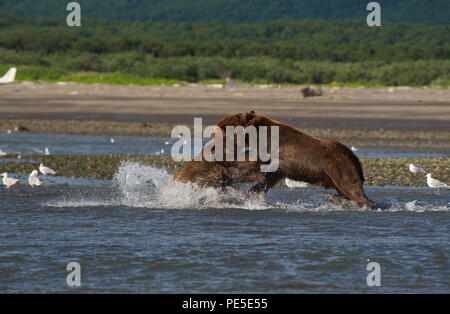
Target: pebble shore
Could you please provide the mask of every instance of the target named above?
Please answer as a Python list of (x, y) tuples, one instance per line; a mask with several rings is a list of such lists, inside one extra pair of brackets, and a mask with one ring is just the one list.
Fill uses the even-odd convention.
[[(18, 163), (4, 163), (0, 164), (0, 173), (5, 172), (11, 173), (28, 174), (33, 170), (38, 168), (40, 162), (44, 163), (47, 166), (57, 171), (57, 175), (72, 178), (91, 178), (111, 180), (122, 162), (127, 161), (134, 161), (142, 164), (165, 169), (170, 173), (174, 173), (178, 168), (182, 166), (182, 163), (173, 161), (171, 157), (165, 156), (142, 156), (120, 155), (89, 155), (91, 156), (77, 155), (66, 156), (58, 155), (46, 156), (38, 155), (28, 155), (22, 157), (22, 162)], [(408, 164), (412, 163), (424, 169), (438, 179), (446, 183), (450, 183), (450, 158), (361, 158), (366, 179), (366, 185), (375, 186), (411, 186), (422, 187), (426, 186), (425, 174), (422, 173), (414, 175), (408, 171)], [(16, 158), (17, 156), (10, 155), (6, 158)]]

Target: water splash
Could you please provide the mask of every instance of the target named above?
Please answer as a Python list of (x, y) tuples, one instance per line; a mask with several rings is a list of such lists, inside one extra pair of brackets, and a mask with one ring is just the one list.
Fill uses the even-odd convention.
[[(121, 203), (126, 206), (137, 207), (183, 209), (233, 208), (251, 210), (281, 210), (293, 212), (362, 211), (369, 210), (360, 208), (348, 201), (338, 200), (320, 189), (310, 189), (308, 194), (303, 193), (299, 199), (297, 194), (284, 189), (276, 190), (269, 199), (249, 194), (243, 191), (230, 188), (223, 190), (211, 188), (201, 188), (194, 184), (185, 184), (173, 181), (173, 176), (163, 169), (143, 165), (133, 162), (123, 162), (114, 178), (121, 196)], [(449, 204), (441, 206), (414, 201), (412, 202), (397, 202), (385, 204), (378, 210), (386, 210), (390, 212), (406, 211), (404, 212), (449, 211)], [(292, 200), (292, 196), (297, 197)]]
[(185, 184), (174, 181), (173, 176), (163, 169), (143, 165), (133, 162), (123, 162), (118, 171), (114, 176), (114, 180), (118, 187), (122, 203), (127, 206), (134, 207), (165, 208), (196, 208), (200, 209), (213, 208), (234, 208), (257, 209), (266, 209), (267, 207), (265, 200), (257, 196), (252, 197), (241, 191), (230, 188), (223, 190), (212, 188), (201, 188), (194, 184)]
[[(361, 209), (350, 202), (334, 197), (332, 191), (327, 192), (322, 189), (313, 187), (291, 191), (283, 187), (272, 190), (267, 198), (251, 195), (241, 190), (230, 188), (224, 190), (211, 188), (201, 188), (194, 184), (186, 184), (175, 182), (173, 176), (163, 169), (128, 161), (121, 164), (113, 179), (113, 190), (104, 191), (99, 195), (94, 193), (71, 199), (56, 200), (48, 202), (47, 206), (58, 207), (113, 206), (123, 206), (139, 208), (160, 209), (220, 209), (229, 208), (251, 210), (278, 210), (290, 212), (325, 212), (372, 211), (367, 209)], [(450, 204), (433, 204), (432, 199), (408, 201), (417, 191), (406, 188), (398, 188), (394, 193), (396, 197), (389, 197), (388, 192), (385, 188), (377, 187), (368, 187), (369, 191), (379, 203), (378, 211), (393, 212), (449, 212)]]
[(391, 207), (387, 208), (387, 211), (392, 212), (420, 212), (418, 213), (427, 212), (449, 212), (450, 210), (450, 203), (443, 205), (426, 204), (420, 205), (417, 200), (413, 200), (415, 201), (408, 202), (403, 205), (401, 204), (392, 204)]

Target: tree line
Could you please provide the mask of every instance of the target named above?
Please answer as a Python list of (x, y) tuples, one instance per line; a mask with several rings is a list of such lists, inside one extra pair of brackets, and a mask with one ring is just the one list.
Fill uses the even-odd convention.
[[(350, 0), (233, 0), (107, 0), (77, 0), (81, 5), (86, 17), (112, 20), (133, 21), (191, 22), (208, 21), (215, 21), (225, 23), (252, 23), (278, 19), (323, 19), (327, 20), (348, 19), (364, 19), (366, 14), (366, 5), (371, 1)], [(448, 0), (378, 0), (383, 10), (383, 20), (393, 22), (411, 22), (425, 24), (448, 24)], [(13, 15), (22, 16), (45, 16), (60, 17), (64, 15), (66, 2), (58, 0), (0, 0), (0, 10)]]
[(450, 44), (438, 46), (421, 45), (395, 44), (378, 46), (374, 45), (357, 45), (353, 44), (333, 45), (300, 45), (287, 42), (263, 43), (240, 41), (236, 40), (204, 42), (185, 41), (173, 42), (168, 43), (144, 38), (99, 38), (95, 37), (89, 38), (49, 34), (45, 35), (25, 34), (0, 34), (0, 47), (19, 52), (36, 52), (45, 54), (75, 52), (82, 52), (98, 54), (107, 54), (133, 51), (150, 55), (156, 58), (181, 57), (185, 56), (198, 57), (209, 57), (240, 58), (256, 56), (282, 59), (342, 62), (377, 61), (395, 62), (413, 60), (430, 60), (434, 59), (441, 60), (450, 59)]
[(426, 85), (438, 83), (444, 86), (450, 82), (450, 52), (449, 27), (400, 24), (386, 25), (374, 31), (366, 26), (360, 30), (354, 21), (332, 23), (321, 21), (274, 21), (257, 24), (229, 25), (214, 23), (127, 23), (96, 21), (85, 21), (81, 28), (69, 28), (57, 19), (28, 19), (0, 16), (0, 67), (21, 66), (18, 78), (55, 80), (68, 78), (74, 73), (115, 73), (115, 77), (139, 79), (167, 79), (193, 82), (230, 77), (236, 80), (254, 82), (308, 84), (351, 83), (393, 85)]

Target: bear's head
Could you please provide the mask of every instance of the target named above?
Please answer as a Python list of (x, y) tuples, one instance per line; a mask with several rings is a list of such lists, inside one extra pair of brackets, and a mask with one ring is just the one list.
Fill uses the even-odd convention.
[[(223, 137), (224, 145), (224, 150), (227, 148), (225, 143), (227, 134), (227, 127), (242, 127), (246, 128), (250, 121), (251, 121), (256, 117), (256, 113), (253, 111), (245, 113), (238, 113), (230, 115), (225, 118), (217, 123), (215, 127), (215, 131), (212, 135), (212, 138), (215, 138), (215, 134), (221, 132)], [(248, 141), (248, 135), (246, 135), (246, 141)]]
[(223, 133), (225, 134), (227, 126), (231, 126), (235, 127), (239, 126), (246, 127), (250, 121), (254, 119), (256, 117), (256, 113), (253, 111), (246, 113), (238, 113), (230, 115), (225, 118), (217, 123), (216, 125), (220, 128), (221, 128)]
[(251, 121), (257, 116), (255, 112), (251, 111), (252, 112), (242, 113), (238, 113), (230, 115), (225, 118), (217, 123), (216, 127), (221, 130), (224, 137), (226, 136), (226, 128), (229, 126), (236, 127), (241, 126), (245, 128), (249, 123)]
[(248, 123), (244, 126), (246, 127), (253, 126), (257, 128), (261, 126), (268, 126), (281, 125), (281, 123), (266, 116), (254, 114), (247, 122)]

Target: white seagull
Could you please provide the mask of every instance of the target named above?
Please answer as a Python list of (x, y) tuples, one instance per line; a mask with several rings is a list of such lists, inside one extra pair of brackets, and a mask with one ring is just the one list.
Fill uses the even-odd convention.
[(426, 172), (423, 169), (418, 167), (413, 164), (409, 164), (409, 171), (414, 174), (416, 174), (420, 172)]
[(448, 185), (436, 179), (432, 178), (432, 175), (430, 174), (428, 174), (426, 175), (427, 179), (427, 183), (429, 187), (437, 190), (438, 193), (439, 191), (439, 189), (442, 188), (450, 188)]
[(0, 156), (5, 156), (8, 154), (6, 152), (2, 151), (2, 149), (0, 149)]
[(40, 173), (46, 176), (47, 175), (54, 175), (57, 173), (52, 169), (50, 168), (45, 166), (42, 164), (40, 164), (39, 169)]
[(47, 147), (44, 149), (44, 153), (47, 157), (48, 156), (51, 154), (49, 149)]
[(42, 185), (42, 183), (38, 177), (38, 172), (37, 170), (33, 170), (28, 179), (28, 183), (33, 187), (34, 186), (38, 186)]
[(354, 152), (358, 152), (359, 150), (357, 147), (353, 146), (351, 146), (351, 151)]
[(19, 180), (13, 178), (9, 178), (7, 173), (4, 173), (0, 175), (3, 176), (3, 183), (8, 189), (11, 186), (15, 185)]
[(285, 178), (285, 182), (286, 186), (288, 186), (291, 190), (295, 188), (304, 188), (309, 186), (309, 184), (304, 182), (301, 182), (289, 179), (290, 178)]

